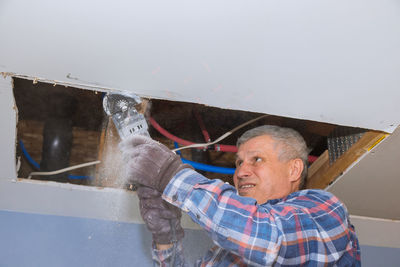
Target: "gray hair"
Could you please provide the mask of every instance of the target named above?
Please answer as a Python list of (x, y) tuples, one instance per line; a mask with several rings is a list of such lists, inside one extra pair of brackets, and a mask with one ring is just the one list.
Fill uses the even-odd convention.
[(301, 189), (305, 184), (307, 176), (308, 162), (308, 148), (304, 139), (298, 132), (293, 129), (272, 125), (264, 125), (249, 130), (244, 133), (237, 141), (237, 147), (251, 139), (255, 137), (266, 135), (270, 136), (275, 142), (276, 140), (276, 145), (279, 145), (279, 152), (278, 159), (281, 161), (286, 161), (298, 158), (302, 160), (304, 168), (301, 174), (301, 180), (299, 188)]

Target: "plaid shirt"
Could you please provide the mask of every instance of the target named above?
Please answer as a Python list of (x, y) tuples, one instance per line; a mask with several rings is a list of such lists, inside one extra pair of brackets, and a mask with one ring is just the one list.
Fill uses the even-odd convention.
[[(235, 188), (219, 180), (210, 180), (190, 169), (183, 169), (170, 182), (164, 192), (163, 198), (188, 213), (191, 219), (207, 231), (217, 246), (210, 250), (201, 261), (196, 262), (194, 266), (346, 266), (360, 266), (360, 253), (358, 241), (353, 227), (350, 223), (346, 208), (337, 198), (330, 193), (322, 190), (304, 190), (293, 193), (282, 199), (272, 200), (260, 205), (252, 198), (238, 196)], [(161, 251), (153, 249), (153, 259), (161, 266), (170, 266), (172, 249)], [(174, 266), (188, 266), (183, 257), (182, 250), (182, 244), (178, 242)]]

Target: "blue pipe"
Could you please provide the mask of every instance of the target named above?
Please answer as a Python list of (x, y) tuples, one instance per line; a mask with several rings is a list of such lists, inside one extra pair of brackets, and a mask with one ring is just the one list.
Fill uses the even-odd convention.
[(90, 176), (71, 175), (68, 175), (68, 178), (71, 179), (75, 180), (84, 179), (88, 179), (92, 180), (94, 178)]
[[(40, 170), (40, 166), (30, 155), (27, 151), (22, 140), (19, 140), (19, 144), (23, 153), (25, 157), (31, 165), (32, 164), (36, 169)], [(71, 179), (92, 179), (92, 177), (88, 176), (71, 175), (67, 176)]]
[(36, 169), (40, 170), (40, 165), (36, 162), (34, 160), (29, 154), (26, 149), (23, 142), (21, 141), (23, 140), (19, 140), (19, 144), (23, 153), (25, 157), (31, 165), (32, 164)]
[[(190, 165), (196, 169), (204, 171), (212, 172), (217, 173), (233, 175), (235, 171), (235, 168), (220, 167), (196, 162), (183, 158), (180, 152), (181, 151), (177, 151), (177, 154), (181, 156), (181, 158), (182, 162)], [(174, 142), (175, 149), (179, 147), (177, 142)]]

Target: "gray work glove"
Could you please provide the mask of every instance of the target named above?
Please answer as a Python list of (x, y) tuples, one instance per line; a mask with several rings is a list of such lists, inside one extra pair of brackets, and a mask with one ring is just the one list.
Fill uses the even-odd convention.
[(158, 244), (169, 244), (174, 243), (184, 237), (184, 232), (180, 224), (181, 213), (180, 209), (163, 200), (160, 193), (156, 190), (148, 187), (140, 186), (137, 191), (140, 202), (140, 213), (148, 228), (151, 232), (153, 237), (153, 241)]
[(191, 165), (183, 164), (179, 156), (177, 155), (164, 145), (147, 137), (139, 135), (135, 135), (121, 142), (120, 146), (126, 166), (126, 174), (128, 182), (153, 188), (162, 193), (169, 182), (176, 173), (185, 168), (191, 168)]

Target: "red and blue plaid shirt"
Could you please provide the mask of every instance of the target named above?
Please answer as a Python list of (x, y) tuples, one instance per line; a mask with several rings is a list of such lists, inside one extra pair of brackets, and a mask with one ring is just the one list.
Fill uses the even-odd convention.
[[(303, 190), (293, 193), (282, 199), (272, 200), (260, 205), (252, 198), (238, 196), (235, 188), (219, 180), (210, 180), (190, 169), (183, 169), (170, 182), (164, 192), (163, 198), (188, 213), (191, 219), (207, 231), (217, 246), (207, 252), (203, 259), (193, 265), (198, 266), (360, 266), (360, 253), (358, 241), (353, 227), (350, 223), (346, 208), (335, 196), (328, 192), (321, 190)], [(160, 266), (169, 266), (172, 253), (172, 249), (160, 251), (153, 249), (153, 258)], [(175, 266), (188, 266), (183, 257), (182, 244), (178, 243)]]

